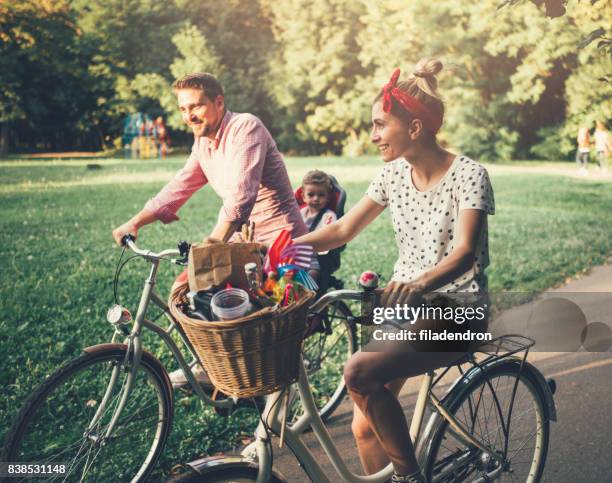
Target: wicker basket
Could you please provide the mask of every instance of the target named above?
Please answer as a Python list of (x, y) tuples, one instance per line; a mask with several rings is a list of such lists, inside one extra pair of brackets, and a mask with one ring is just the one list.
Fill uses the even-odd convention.
[(308, 306), (315, 294), (309, 291), (297, 303), (276, 309), (267, 308), (241, 318), (229, 321), (209, 322), (188, 318), (178, 306), (187, 302), (186, 295), (189, 290), (188, 283), (175, 287), (170, 296), (169, 305), (171, 313), (179, 323), (201, 363), (207, 372), (214, 386), (227, 395), (246, 398), (268, 394), (296, 381), (299, 374), (299, 365), (302, 342), (306, 327), (306, 319)]

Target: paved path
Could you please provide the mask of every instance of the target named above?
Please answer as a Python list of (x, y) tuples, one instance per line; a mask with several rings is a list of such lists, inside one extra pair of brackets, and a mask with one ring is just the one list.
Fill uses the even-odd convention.
[[(611, 409), (612, 351), (601, 353), (578, 352), (572, 353), (533, 353), (529, 359), (548, 377), (554, 377), (558, 387), (555, 399), (558, 415), (558, 422), (551, 425), (551, 438), (548, 457), (543, 481), (553, 483), (587, 482), (612, 483), (612, 413)], [(580, 292), (586, 297), (581, 300), (588, 306), (588, 320), (605, 320), (612, 328), (612, 264), (594, 268), (589, 274), (562, 287), (549, 291), (564, 296)], [(350, 469), (358, 474), (361, 470), (356, 449), (350, 430), (351, 403), (346, 399), (330, 420), (328, 427), (333, 438)], [(310, 480), (287, 449), (280, 449), (275, 444), (274, 453), (274, 466), (291, 482), (306, 482)], [(323, 466), (331, 481), (339, 481), (325, 454), (312, 434), (306, 434), (304, 440)], [(420, 377), (407, 382), (399, 398), (410, 417), (420, 382)], [(591, 292), (607, 292), (594, 297)]]

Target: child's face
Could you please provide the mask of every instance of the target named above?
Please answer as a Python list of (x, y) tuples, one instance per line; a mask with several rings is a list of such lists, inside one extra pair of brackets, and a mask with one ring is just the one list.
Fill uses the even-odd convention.
[(304, 184), (303, 187), (303, 194), (304, 200), (310, 209), (315, 211), (319, 211), (325, 207), (328, 201), (329, 197), (329, 193), (326, 187), (321, 185), (311, 184)]

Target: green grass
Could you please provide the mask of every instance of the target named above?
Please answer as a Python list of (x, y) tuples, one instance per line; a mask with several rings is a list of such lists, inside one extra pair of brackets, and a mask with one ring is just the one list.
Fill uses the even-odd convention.
[[(120, 250), (111, 240), (110, 230), (136, 212), (184, 162), (183, 156), (166, 160), (126, 161), (118, 159), (95, 159), (102, 169), (86, 169), (91, 160), (58, 161), (16, 160), (0, 162), (0, 191), (2, 211), (0, 226), (1, 297), (0, 301), (1, 363), (0, 439), (29, 393), (56, 367), (79, 354), (82, 347), (108, 341), (112, 332), (104, 317), (112, 301), (112, 278)], [(504, 174), (492, 176), (498, 214), (490, 218), (491, 266), (488, 271), (491, 290), (541, 291), (604, 261), (612, 252), (612, 241), (607, 228), (612, 225), (612, 184), (543, 174)], [(256, 421), (253, 411), (243, 410), (226, 420), (220, 418), (209, 408), (203, 408), (198, 401), (177, 394), (177, 410), (172, 436), (160, 463), (165, 471), (196, 456), (224, 450), (238, 442), (242, 433)], [(397, 254), (389, 217), (386, 212), (349, 245), (339, 275), (353, 288), (360, 272), (369, 268), (389, 277)], [(174, 246), (179, 239), (198, 241), (212, 229), (220, 202), (211, 190), (203, 189), (180, 211), (181, 221), (170, 225), (154, 224), (141, 231), (140, 244), (155, 251)], [(317, 167), (336, 175), (349, 194), (349, 204), (356, 203), (381, 165), (375, 158), (288, 158), (289, 171), (295, 186), (306, 171)], [(137, 259), (125, 267), (120, 286), (121, 302), (136, 312), (137, 297), (146, 274), (146, 263)], [(179, 269), (162, 265), (158, 287), (164, 294)], [(165, 362), (170, 360), (158, 342), (147, 339), (147, 347)]]

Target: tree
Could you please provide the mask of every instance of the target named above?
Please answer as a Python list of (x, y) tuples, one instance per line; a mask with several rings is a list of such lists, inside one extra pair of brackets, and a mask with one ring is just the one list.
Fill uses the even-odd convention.
[(356, 132), (364, 123), (359, 114), (362, 105), (353, 101), (356, 91), (355, 79), (367, 74), (358, 59), (359, 49), (356, 38), (361, 26), (360, 17), (364, 11), (363, 3), (341, 0), (291, 0), (267, 5), (272, 15), (274, 35), (279, 48), (270, 63), (270, 84), (274, 100), (283, 108), (284, 116), (282, 141), (310, 152), (339, 152), (350, 131)]
[[(177, 79), (189, 73), (196, 72), (214, 72), (218, 75), (223, 75), (224, 71), (216, 54), (200, 31), (192, 25), (186, 25), (172, 37), (172, 42), (176, 47), (179, 54), (170, 65), (171, 79)], [(176, 99), (171, 88), (172, 81), (168, 80), (159, 73), (140, 73), (127, 85), (120, 88), (120, 95), (128, 102), (134, 103), (143, 98), (155, 99), (165, 112), (167, 124), (173, 128), (187, 130), (187, 128), (183, 122), (176, 106)]]
[(56, 126), (77, 126), (82, 117), (83, 110), (95, 108), (89, 96), (91, 85), (87, 70), (90, 59), (82, 48), (80, 33), (76, 26), (67, 1), (19, 0), (15, 2), (0, 4), (0, 29), (2, 40), (0, 44), (0, 119), (2, 126), (2, 138), (1, 149), (5, 154), (8, 150), (9, 125), (13, 126), (12, 130), (23, 138), (29, 138), (28, 145), (36, 145), (37, 141), (56, 149), (60, 149), (70, 145), (74, 137), (78, 135), (78, 128), (59, 130)]

